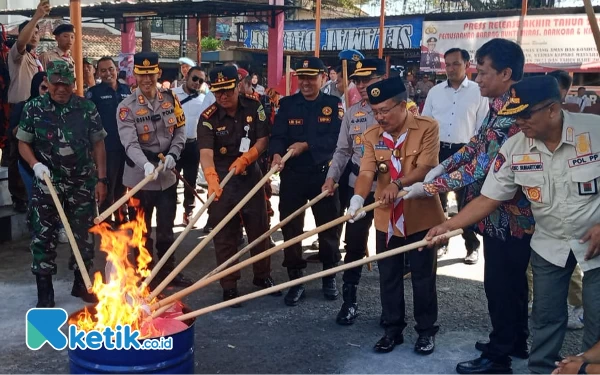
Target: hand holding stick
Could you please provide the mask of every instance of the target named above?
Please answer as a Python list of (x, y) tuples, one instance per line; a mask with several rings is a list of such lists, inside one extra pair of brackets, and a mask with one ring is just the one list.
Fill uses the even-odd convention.
[[(171, 170), (178, 180), (183, 182), (185, 187), (189, 189), (192, 193), (200, 202), (204, 204), (205, 203), (203, 199), (199, 196), (195, 189), (191, 186), (190, 185), (177, 170), (173, 169), (171, 169)], [(163, 154), (161, 152), (158, 156), (160, 160), (164, 162), (165, 158)]]

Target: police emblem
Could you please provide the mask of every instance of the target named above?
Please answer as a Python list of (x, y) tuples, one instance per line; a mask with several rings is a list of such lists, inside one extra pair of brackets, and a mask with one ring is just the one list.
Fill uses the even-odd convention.
[(220, 153), (224, 155), (225, 154), (227, 153), (227, 148), (225, 147), (221, 147), (219, 151), (220, 151)]
[(164, 103), (160, 106), (164, 109), (169, 109), (173, 106), (172, 105), (170, 102), (166, 102)]
[(322, 109), (322, 113), (327, 116), (331, 115), (332, 114), (332, 110), (331, 107), (327, 106)]
[(125, 107), (122, 107), (119, 112), (119, 117), (121, 121), (123, 121), (127, 118), (129, 111), (129, 109)]
[(217, 77), (217, 82), (221, 82), (225, 80), (224, 76), (222, 72), (218, 72)]
[(150, 66), (150, 61), (148, 59), (144, 59), (142, 64), (144, 64), (142, 65), (146, 67)]
[(533, 202), (542, 202), (541, 192), (541, 188), (539, 187), (524, 187), (525, 191), (525, 193), (528, 199)]
[(308, 60), (304, 60), (303, 63), (303, 68), (308, 68), (309, 66), (309, 62)]
[(497, 173), (505, 162), (506, 160), (506, 159), (503, 154), (499, 153), (498, 153), (494, 162), (494, 173)]
[(140, 116), (144, 116), (145, 115), (149, 112), (148, 109), (144, 108), (142, 108), (137, 111), (136, 110), (136, 115)]
[(246, 118), (246, 122), (251, 123), (253, 121), (253, 117), (251, 116), (247, 116)]
[(141, 136), (141, 140), (145, 142), (147, 142), (148, 141), (150, 137), (149, 134), (142, 134)]
[(358, 69), (362, 68), (362, 62), (358, 61), (360, 62), (357, 62), (356, 67), (356, 69)]
[(380, 89), (378, 88), (373, 88), (371, 91), (371, 95), (374, 97), (378, 97), (380, 94)]
[(360, 145), (362, 143), (361, 140), (361, 138), (358, 134), (354, 139), (355, 145)]

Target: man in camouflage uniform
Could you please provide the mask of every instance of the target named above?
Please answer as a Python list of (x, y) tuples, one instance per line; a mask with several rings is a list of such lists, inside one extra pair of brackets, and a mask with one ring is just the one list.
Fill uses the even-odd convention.
[[(74, 236), (87, 270), (91, 269), (94, 255), (94, 238), (88, 231), (93, 224), (94, 205), (105, 200), (107, 188), (104, 139), (106, 135), (94, 103), (73, 94), (74, 82), (74, 66), (64, 61), (50, 61), (47, 66), (49, 89), (48, 93), (29, 102), (25, 105), (17, 134), (20, 154), (34, 171), (35, 175), (29, 218), (32, 234), (31, 251), (33, 255), (32, 271), (36, 276), (38, 295), (37, 307), (54, 307), (52, 276), (58, 271), (55, 263), (57, 234), (60, 221), (56, 206), (44, 181), (44, 174), (49, 176), (63, 206)], [(71, 294), (88, 302), (97, 302), (96, 297), (87, 291), (73, 254), (68, 266), (75, 271), (75, 280)]]
[[(126, 154), (126, 162), (122, 183), (127, 187), (132, 188), (142, 181), (146, 176), (153, 175), (154, 179), (148, 183), (133, 196), (139, 201), (139, 207), (130, 207), (129, 219), (137, 218), (136, 211), (142, 209), (147, 231), (145, 235), (145, 247), (152, 255), (155, 241), (151, 238), (153, 213), (156, 208), (156, 246), (158, 259), (162, 258), (174, 241), (173, 231), (177, 202), (177, 179), (172, 171), (183, 150), (186, 140), (184, 112), (178, 99), (171, 91), (158, 90), (156, 85), (159, 73), (159, 58), (157, 53), (139, 53), (134, 55), (134, 73), (138, 87), (132, 94), (118, 105), (117, 123), (120, 139)], [(166, 278), (175, 267), (175, 257), (172, 255), (151, 283), (150, 287), (155, 287)], [(169, 285), (183, 287), (190, 286), (192, 282), (179, 273)], [(160, 154), (164, 156), (164, 170), (155, 174), (156, 167), (161, 163)], [(153, 257), (153, 264), (158, 260)]]

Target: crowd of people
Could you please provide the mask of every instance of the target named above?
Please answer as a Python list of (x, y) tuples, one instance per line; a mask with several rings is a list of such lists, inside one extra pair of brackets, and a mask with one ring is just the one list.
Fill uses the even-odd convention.
[[(462, 48), (453, 48), (445, 52), (447, 79), (435, 85), (426, 78), (415, 84), (400, 77), (388, 77), (385, 60), (364, 57), (357, 50), (339, 58), (348, 62), (348, 69), (329, 69), (318, 57), (301, 58), (294, 72), (299, 90), (288, 96), (258, 84), (258, 76), (229, 63), (206, 72), (192, 61), (181, 63), (182, 80), (171, 90), (159, 85), (160, 55), (148, 51), (134, 55), (135, 89), (120, 82), (117, 64), (108, 56), (97, 61), (99, 83), (88, 81), (84, 97), (75, 96), (74, 62), (69, 53), (74, 29), (66, 24), (55, 29), (57, 48), (39, 57), (33, 53), (38, 40), (36, 23), (49, 12), (49, 3), (41, 2), (33, 18), (19, 27), (19, 38), (10, 51), (12, 134), (18, 169), (27, 192), (26, 203), (31, 234), (32, 272), (36, 278), (39, 307), (55, 307), (52, 279), (56, 273), (57, 243), (62, 225), (45, 179), (49, 177), (62, 203), (87, 270), (93, 266), (95, 242), (90, 232), (97, 207), (103, 211), (144, 179), (153, 179), (133, 196), (138, 203), (122, 207), (108, 220), (115, 227), (142, 214), (146, 222), (145, 247), (153, 254), (153, 263), (164, 255), (174, 242), (178, 181), (174, 169), (193, 187), (200, 170), (207, 182), (208, 196), (216, 195), (208, 211), (207, 230), (220, 223), (272, 167), (280, 173), (279, 220), (283, 220), (324, 191), (327, 195), (310, 208), (318, 227), (349, 213), (345, 234), (345, 264), (366, 256), (369, 231), (374, 224), (377, 254), (427, 238), (428, 246), (379, 261), (382, 337), (373, 345), (376, 352), (386, 353), (403, 343), (406, 324), (404, 279), (409, 269), (413, 291), (417, 338), (413, 351), (426, 356), (434, 352), (438, 329), (437, 260), (446, 254), (445, 232), (464, 228), (465, 264), (477, 264), (482, 237), (485, 266), (484, 285), (492, 328), (489, 339), (475, 343), (482, 356), (456, 364), (458, 374), (512, 373), (511, 357), (529, 358), (529, 369), (535, 373), (592, 373), (599, 367), (600, 315), (600, 231), (598, 187), (600, 133), (595, 130), (596, 115), (567, 112), (563, 107), (572, 82), (566, 71), (523, 79), (525, 58), (520, 45), (504, 39), (492, 39), (476, 51), (476, 81), (466, 77), (472, 56)], [(235, 254), (244, 230), (250, 243), (270, 229), (269, 185), (260, 188), (213, 238), (217, 265), (223, 264)], [(354, 324), (359, 313), (358, 296), (361, 266), (344, 271), (340, 309), (335, 319), (341, 326)], [(341, 225), (319, 233), (315, 246), (324, 271), (341, 263)], [(300, 243), (285, 248), (283, 264), (291, 281), (303, 277), (307, 264)], [(572, 318), (583, 331), (582, 355), (560, 358), (559, 353)], [(263, 290), (274, 286), (271, 259), (267, 257), (253, 264), (253, 284)], [(98, 300), (86, 288), (73, 256), (68, 265), (74, 272), (72, 295), (90, 303)], [(221, 279), (224, 301), (238, 297), (239, 271)], [(340, 295), (335, 274), (322, 278), (323, 299), (335, 301)], [(281, 228), (286, 241), (304, 233), (303, 213)], [(296, 307), (307, 296), (304, 284), (289, 288), (282, 301)], [(185, 189), (183, 223), (189, 225), (196, 208), (194, 192)], [(149, 287), (155, 288), (175, 269), (176, 259), (171, 256)], [(459, 212), (448, 220), (448, 192), (456, 192)], [(170, 280), (170, 285), (183, 288), (193, 283), (182, 272)], [(274, 245), (267, 238), (251, 250), (256, 256)], [(378, 200), (382, 206), (366, 213), (362, 208)], [(529, 349), (529, 312), (531, 316), (532, 344)], [(224, 187), (220, 184), (231, 171), (234, 175)], [(155, 236), (151, 235), (153, 214), (156, 218)]]

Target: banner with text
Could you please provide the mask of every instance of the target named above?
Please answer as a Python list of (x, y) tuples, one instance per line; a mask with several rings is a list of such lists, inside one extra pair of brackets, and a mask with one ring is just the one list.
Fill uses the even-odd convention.
[[(321, 24), (320, 49), (334, 51), (347, 49), (370, 50), (379, 49), (379, 20), (374, 18), (357, 20), (348, 19), (332, 20), (323, 20)], [(404, 19), (391, 20), (384, 25), (384, 48), (404, 49), (419, 48), (421, 39), (423, 18), (413, 17)], [(283, 41), (285, 50), (305, 51), (309, 52), (315, 50), (315, 20), (308, 21), (285, 22)], [(264, 24), (243, 24), (242, 29), (245, 48), (268, 49), (268, 26)]]
[[(526, 16), (523, 22), (521, 46), (524, 52), (526, 60), (525, 72), (541, 72), (561, 69), (577, 72), (600, 72), (600, 59), (586, 15), (549, 15), (547, 16)], [(467, 50), (471, 55), (472, 70), (474, 70), (474, 57), (476, 50), (488, 41), (494, 38), (503, 38), (517, 42), (521, 17), (501, 17), (494, 18), (448, 21), (426, 21), (423, 25), (423, 32), (421, 50), (421, 69), (427, 71), (444, 71), (445, 67), (443, 55), (448, 49), (456, 47)]]

